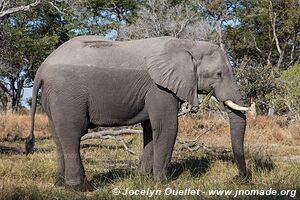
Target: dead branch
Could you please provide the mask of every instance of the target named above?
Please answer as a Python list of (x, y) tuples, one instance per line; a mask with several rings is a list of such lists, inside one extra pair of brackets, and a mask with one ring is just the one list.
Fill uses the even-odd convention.
[(273, 13), (273, 5), (271, 0), (269, 2), (269, 17), (272, 29), (273, 36), (275, 41), (276, 47), (279, 54), (279, 58), (277, 62), (277, 66), (278, 68), (281, 64), (283, 59), (284, 53), (284, 51), (282, 51), (281, 47), (280, 47), (278, 38), (276, 32), (276, 13)]
[(192, 107), (191, 105), (186, 102), (182, 104), (181, 108), (181, 112), (179, 114), (178, 112), (178, 117), (183, 116), (185, 117), (187, 114), (191, 113)]
[[(41, 3), (41, 0), (36, 0), (36, 1), (32, 3), (25, 6), (22, 5), (22, 6), (15, 7), (6, 9), (7, 10), (1, 10), (0, 14), (0, 18), (5, 17), (3, 16), (7, 15), (21, 11), (28, 11), (31, 7), (35, 7)], [(1, 4), (2, 8), (4, 7), (3, 5), (2, 7), (3, 3), (2, 1)]]
[(217, 124), (213, 124), (210, 128), (206, 130), (202, 133), (197, 136), (194, 140), (190, 140), (180, 141), (181, 142), (189, 143), (193, 142), (197, 142), (199, 138), (205, 135), (211, 131), (216, 125)]
[(133, 155), (137, 155), (134, 151), (129, 149), (129, 148), (123, 139), (118, 139), (113, 136), (109, 136), (109, 138), (104, 138), (107, 139), (112, 139), (117, 141), (121, 141), (124, 148), (124, 150)]
[[(30, 4), (24, 6), (24, 5), (16, 7), (5, 9), (5, 4), (4, 0), (0, 0), (0, 18), (5, 17), (3, 16), (7, 15), (22, 11), (27, 11), (33, 7), (39, 6), (38, 5), (42, 2), (41, 0), (37, 0), (34, 2)], [(61, 14), (64, 14), (54, 3), (50, 1), (45, 1), (49, 4)]]
[(99, 139), (97, 138), (104, 139), (113, 139), (114, 136), (126, 135), (135, 134), (142, 134), (143, 132), (142, 130), (126, 129), (123, 129), (119, 130), (107, 130), (95, 132), (89, 133), (85, 135), (81, 138), (82, 142), (83, 140), (92, 139)]
[(126, 151), (133, 155), (138, 155), (132, 150), (130, 150), (124, 141), (125, 140), (121, 140), (122, 143), (125, 151)]
[(178, 117), (185, 116), (190, 113), (191, 113), (191, 110), (187, 110), (180, 112), (178, 115)]
[(220, 20), (217, 20), (215, 23), (215, 28), (218, 35), (219, 44), (221, 49), (221, 50), (225, 52), (225, 47), (223, 39), (223, 35), (221, 27), (221, 23)]
[(185, 149), (191, 152), (197, 151), (197, 150), (201, 148), (202, 149), (206, 151), (213, 151), (210, 149), (212, 148), (208, 146), (201, 142), (198, 142), (194, 144), (185, 143), (184, 141), (179, 141), (178, 140), (179, 144), (183, 145), (179, 148), (179, 150), (183, 150)]
[(214, 151), (211, 147), (206, 145), (203, 143), (198, 141), (200, 137), (204, 136), (205, 135), (211, 131), (215, 126), (217, 124), (213, 124), (210, 128), (206, 130), (202, 133), (198, 135), (195, 139), (191, 140), (184, 140), (178, 139), (178, 143), (182, 146), (178, 149), (180, 150), (184, 150), (185, 149), (191, 152), (197, 151), (197, 150), (201, 148), (202, 149), (206, 151)]
[(258, 46), (254, 35), (252, 33), (251, 36), (252, 36), (255, 47), (259, 52), (260, 53), (262, 53), (262, 51)]
[(50, 1), (47, 1), (47, 3), (49, 3), (55, 10), (61, 14), (63, 14), (65, 13), (61, 11), (55, 4)]

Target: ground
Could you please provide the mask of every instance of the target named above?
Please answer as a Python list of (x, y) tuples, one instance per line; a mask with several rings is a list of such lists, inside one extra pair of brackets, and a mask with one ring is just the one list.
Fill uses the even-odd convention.
[[(121, 136), (121, 140), (99, 140), (95, 139), (82, 142), (81, 152), (87, 176), (97, 188), (95, 192), (81, 193), (66, 190), (62, 187), (54, 187), (55, 169), (55, 145), (50, 136), (46, 116), (41, 114), (36, 116), (36, 138), (35, 153), (26, 157), (21, 151), (24, 147), (24, 137), (29, 134), (30, 120), (28, 114), (8, 114), (0, 116), (0, 199), (122, 199), (126, 198), (137, 199), (146, 199), (150, 196), (134, 196), (113, 195), (117, 187), (121, 192), (125, 192), (126, 188), (134, 190), (150, 189), (163, 191), (160, 195), (156, 194), (155, 199), (206, 199), (233, 198), (235, 195), (229, 196), (224, 195), (219, 196), (207, 194), (212, 190), (261, 190), (275, 190), (280, 191), (284, 189), (297, 192), (284, 195), (255, 196), (240, 195), (234, 199), (290, 199), (295, 195), (294, 199), (300, 198), (300, 123), (290, 122), (283, 118), (269, 118), (260, 116), (255, 120), (249, 118), (247, 128), (245, 145), (247, 166), (252, 175), (252, 179), (246, 182), (236, 178), (237, 170), (230, 151), (229, 125), (227, 121), (214, 115), (196, 115), (180, 118), (180, 129), (170, 168), (170, 176), (168, 182), (161, 184), (154, 184), (151, 176), (140, 176), (136, 170), (142, 150), (142, 135)], [(172, 188), (176, 194), (176, 190), (193, 189), (202, 191), (200, 195), (181, 196), (178, 190), (177, 195), (164, 195), (164, 191), (171, 191), (166, 188)], [(137, 154), (133, 155), (124, 149), (123, 142)], [(188, 143), (189, 150), (185, 147)]]

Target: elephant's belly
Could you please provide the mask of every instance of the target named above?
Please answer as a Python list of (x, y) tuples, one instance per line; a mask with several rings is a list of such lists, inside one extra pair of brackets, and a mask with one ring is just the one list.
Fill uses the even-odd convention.
[(123, 126), (136, 124), (149, 119), (148, 113), (145, 108), (142, 109), (136, 112), (132, 110), (122, 109), (115, 106), (116, 107), (112, 107), (109, 109), (101, 109), (103, 110), (95, 113), (91, 112), (90, 113), (90, 124), (92, 127), (99, 126), (107, 127), (118, 126)]

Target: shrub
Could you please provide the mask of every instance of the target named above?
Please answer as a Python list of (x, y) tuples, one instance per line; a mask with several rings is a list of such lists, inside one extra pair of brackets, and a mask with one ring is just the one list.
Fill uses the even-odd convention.
[(296, 117), (300, 120), (300, 69), (300, 64), (295, 64), (295, 65), (291, 67), (287, 70), (283, 72), (279, 80), (281, 86), (283, 90), (282, 89), (282, 94), (281, 98), (284, 103), (290, 112)]

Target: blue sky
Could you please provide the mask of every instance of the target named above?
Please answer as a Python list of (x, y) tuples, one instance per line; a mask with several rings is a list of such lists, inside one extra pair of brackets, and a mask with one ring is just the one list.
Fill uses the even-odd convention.
[(32, 88), (24, 88), (24, 92), (22, 100), (22, 104), (27, 108), (29, 108), (29, 107), (26, 102), (26, 99), (30, 98), (32, 95)]

